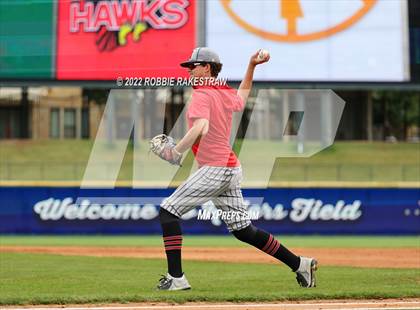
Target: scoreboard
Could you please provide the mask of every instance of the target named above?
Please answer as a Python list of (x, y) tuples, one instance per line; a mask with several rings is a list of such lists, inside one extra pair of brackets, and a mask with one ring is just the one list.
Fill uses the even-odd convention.
[(0, 1), (0, 82), (5, 83), (16, 81), (88, 81), (113, 82), (119, 77), (155, 77), (170, 78), (186, 77), (186, 72), (178, 64), (189, 57), (193, 48), (204, 43), (219, 53), (224, 64), (222, 76), (234, 81), (240, 80), (251, 52), (259, 48), (267, 48), (272, 54), (270, 64), (260, 68), (255, 77), (256, 81), (267, 82), (295, 82), (299, 83), (318, 82), (384, 82), (401, 83), (420, 82), (420, 4), (418, 0), (277, 0), (248, 1), (236, 0), (227, 1), (221, 0), (204, 1), (190, 0), (72, 0), (46, 0), (42, 1)]
[(118, 77), (179, 77), (187, 74), (178, 64), (189, 55), (196, 44), (195, 1), (181, 0), (130, 1), (126, 0), (99, 1), (93, 0), (70, 1), (66, 0), (48, 0), (44, 1), (0, 1), (0, 34), (1, 38), (0, 63), (0, 79), (81, 80), (114, 80)]

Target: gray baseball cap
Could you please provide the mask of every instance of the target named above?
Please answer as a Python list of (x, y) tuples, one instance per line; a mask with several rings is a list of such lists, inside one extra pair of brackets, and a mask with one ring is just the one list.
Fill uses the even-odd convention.
[(187, 61), (181, 63), (180, 65), (183, 67), (188, 67), (189, 64), (200, 62), (211, 63), (215, 63), (220, 64), (220, 59), (217, 53), (207, 47), (199, 47), (194, 49), (190, 59)]

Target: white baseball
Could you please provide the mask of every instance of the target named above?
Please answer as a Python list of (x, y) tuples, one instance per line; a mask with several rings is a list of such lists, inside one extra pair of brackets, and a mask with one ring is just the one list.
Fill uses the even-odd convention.
[(265, 59), (269, 56), (269, 52), (268, 51), (264, 49), (260, 49), (259, 53), (258, 54), (258, 60), (260, 60), (260, 61)]

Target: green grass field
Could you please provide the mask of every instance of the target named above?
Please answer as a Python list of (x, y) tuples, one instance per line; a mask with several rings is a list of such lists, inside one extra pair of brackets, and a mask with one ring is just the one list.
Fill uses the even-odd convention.
[[(166, 271), (166, 261), (162, 259), (149, 259), (69, 256), (40, 254), (24, 254), (0, 252), (0, 304), (49, 304), (131, 302), (150, 301), (175, 302), (180, 303), (192, 301), (214, 302), (218, 301), (247, 302), (318, 299), (369, 298), (391, 298), (420, 297), (420, 269), (333, 267), (323, 266), (318, 273), (318, 287), (313, 289), (301, 289), (295, 282), (294, 275), (285, 266), (268, 264), (254, 264), (184, 261), (183, 266), (194, 289), (183, 292), (158, 292), (154, 289), (160, 274)], [(142, 246), (161, 245), (160, 236), (94, 236), (90, 237), (84, 236), (1, 236), (0, 245), (12, 245), (127, 246)], [(282, 242), (292, 247), (420, 247), (420, 237), (376, 237), (368, 236), (352, 237), (286, 236), (281, 238)], [(229, 236), (185, 236), (185, 246), (203, 245), (210, 246), (240, 246), (240, 243)]]
[[(420, 145), (415, 143), (398, 143), (394, 144), (378, 142), (373, 143), (363, 142), (336, 142), (334, 145), (309, 158), (280, 158), (276, 160), (271, 176), (271, 182), (284, 181), (376, 181), (380, 182), (399, 181), (420, 181)], [(0, 143), (0, 180), (81, 180), (93, 146), (93, 141), (85, 140), (50, 140), (46, 141), (8, 141)], [(245, 156), (244, 160), (248, 163), (245, 174), (252, 175), (254, 171), (258, 172), (261, 162), (267, 161), (267, 154), (272, 151), (281, 152), (286, 146), (279, 143), (264, 141), (250, 141), (249, 146), (255, 151)], [(155, 165), (162, 164), (158, 161), (151, 162), (147, 147), (138, 149), (137, 159), (140, 163), (142, 176), (148, 180), (159, 179)], [(128, 147), (118, 178), (120, 180), (132, 180), (133, 171), (133, 147)], [(109, 163), (113, 157), (113, 148), (105, 151), (105, 157), (100, 169), (105, 175), (112, 165)], [(189, 167), (186, 163), (177, 175), (176, 180), (182, 180), (188, 175)], [(169, 169), (164, 165), (160, 165), (159, 169)]]
[[(140, 236), (126, 235), (120, 236), (86, 236), (80, 235), (58, 236), (39, 236), (35, 235), (31, 236), (5, 235), (0, 237), (0, 245), (50, 246), (107, 246), (111, 247), (118, 246), (162, 246), (162, 240), (160, 235)], [(291, 247), (359, 247), (381, 248), (416, 247), (420, 248), (420, 236), (350, 236), (283, 236), (276, 236), (285, 244)], [(184, 239), (183, 246), (198, 246), (249, 247), (231, 236), (187, 235)]]

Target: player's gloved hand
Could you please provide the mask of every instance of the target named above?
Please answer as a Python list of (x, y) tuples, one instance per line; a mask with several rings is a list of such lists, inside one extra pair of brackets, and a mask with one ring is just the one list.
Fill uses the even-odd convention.
[(151, 139), (149, 143), (150, 145), (150, 151), (151, 151), (162, 159), (174, 165), (181, 165), (182, 154), (178, 152), (174, 149), (176, 145), (175, 140), (171, 137), (164, 134), (160, 134)]

